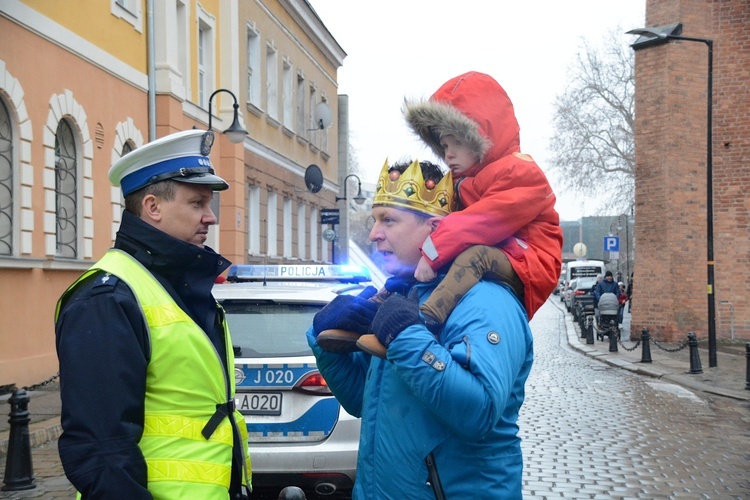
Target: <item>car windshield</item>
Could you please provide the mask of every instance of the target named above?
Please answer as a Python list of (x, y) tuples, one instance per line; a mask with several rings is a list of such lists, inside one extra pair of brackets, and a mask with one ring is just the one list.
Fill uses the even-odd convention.
[(305, 333), (312, 323), (314, 315), (321, 309), (322, 305), (275, 303), (271, 301), (226, 300), (221, 303), (227, 314), (227, 319), (235, 351), (236, 357), (276, 357), (313, 355), (308, 345)]

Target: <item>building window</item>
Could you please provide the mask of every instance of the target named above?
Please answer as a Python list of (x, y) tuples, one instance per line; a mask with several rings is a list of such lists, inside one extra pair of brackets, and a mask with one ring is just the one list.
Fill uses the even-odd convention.
[(198, 64), (197, 72), (198, 80), (198, 104), (203, 108), (208, 108), (208, 100), (214, 86), (214, 37), (213, 20), (205, 11), (199, 10), (198, 15)]
[(293, 116), (294, 110), (293, 89), (293, 72), (291, 63), (286, 59), (283, 64), (283, 72), (282, 79), (283, 91), (282, 98), (283, 120), (283, 125), (290, 130), (293, 128)]
[(192, 91), (190, 55), (188, 38), (189, 26), (189, 7), (182, 1), (178, 0), (176, 3), (176, 45), (178, 57), (178, 69), (181, 76), (185, 94), (183, 96), (192, 99)]
[(267, 46), (266, 59), (266, 105), (268, 116), (278, 121), (278, 110), (279, 106), (278, 101), (278, 53), (271, 43)]
[(301, 260), (305, 260), (306, 258), (306, 207), (303, 203), (299, 203), (297, 207), (297, 233), (298, 255)]
[(14, 193), (14, 185), (13, 132), (8, 109), (0, 97), (0, 255), (12, 255), (13, 251), (14, 215), (13, 207)]
[(292, 200), (285, 197), (283, 203), (283, 257), (288, 258), (292, 258), (292, 233), (293, 235), (292, 226)]
[(314, 261), (318, 260), (318, 248), (320, 244), (318, 233), (319, 223), (318, 221), (319, 217), (319, 212), (317, 208), (313, 207), (310, 210), (310, 259)]
[(277, 195), (275, 192), (269, 191), (268, 195), (267, 210), (267, 226), (266, 230), (267, 234), (267, 256), (277, 256)]
[(206, 94), (206, 50), (207, 52), (206, 41), (207, 35), (205, 30), (201, 27), (199, 29), (198, 44), (198, 102), (200, 106), (206, 108), (208, 103), (207, 101), (208, 97)]
[(256, 107), (260, 108), (261, 104), (261, 73), (260, 69), (261, 61), (261, 47), (260, 36), (257, 30), (252, 26), (248, 26), (247, 31), (247, 101)]
[(121, 8), (125, 10), (131, 14), (136, 14), (137, 4), (136, 0), (114, 0), (116, 5)]
[(305, 99), (306, 95), (305, 83), (305, 79), (302, 74), (298, 74), (297, 77), (296, 101), (297, 127), (297, 134), (303, 137), (307, 136)]
[(257, 255), (260, 254), (260, 188), (257, 186), (250, 186), (248, 196), (248, 250), (249, 254)]
[(111, 11), (112, 15), (125, 21), (132, 25), (138, 32), (142, 32), (142, 17), (141, 0), (111, 0)]
[(78, 230), (76, 217), (77, 211), (77, 154), (74, 134), (70, 124), (65, 120), (61, 120), (58, 125), (55, 138), (55, 186), (56, 208), (56, 256), (76, 259), (78, 252), (77, 242)]
[[(133, 151), (135, 147), (132, 140), (128, 140), (122, 145), (121, 156), (122, 157)], [(120, 205), (121, 213), (125, 208), (124, 197), (120, 196)]]
[[(312, 142), (317, 134), (318, 126), (315, 122), (314, 116), (315, 118), (314, 108), (316, 103), (317, 97), (317, 90), (313, 84), (309, 88), (309, 98), (308, 103), (309, 109), (307, 114), (308, 120), (308, 124), (307, 128), (311, 131), (315, 131), (313, 136), (310, 137), (310, 141)], [(320, 141), (315, 141), (314, 145), (318, 146), (317, 142)]]
[[(320, 147), (321, 151), (328, 152), (328, 126), (321, 129), (318, 124), (318, 132), (320, 136)], [(326, 99), (322, 97), (321, 102), (327, 106), (328, 104)]]

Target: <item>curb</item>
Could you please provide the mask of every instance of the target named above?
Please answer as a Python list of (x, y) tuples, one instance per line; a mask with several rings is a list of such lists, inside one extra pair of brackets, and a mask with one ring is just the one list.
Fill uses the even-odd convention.
[(649, 364), (635, 363), (598, 350), (580, 342), (572, 318), (557, 306), (565, 318), (565, 325), (568, 345), (575, 350), (587, 356), (614, 367), (621, 368), (642, 375), (657, 379), (661, 379), (693, 390), (729, 398), (741, 401), (750, 401), (750, 391), (733, 390), (713, 386), (690, 379), (678, 373)]

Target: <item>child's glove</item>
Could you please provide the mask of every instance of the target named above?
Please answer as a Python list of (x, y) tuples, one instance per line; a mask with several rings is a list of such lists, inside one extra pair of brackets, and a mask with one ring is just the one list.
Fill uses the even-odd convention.
[(350, 331), (360, 334), (368, 333), (372, 322), (378, 309), (378, 304), (369, 300), (377, 291), (374, 287), (368, 286), (358, 296), (348, 295), (339, 295), (316, 314), (313, 320), (313, 328), (314, 336), (317, 337), (323, 330), (338, 329)]
[(387, 348), (392, 341), (405, 329), (412, 325), (421, 323), (417, 301), (398, 295), (394, 295), (390, 297), (381, 305), (372, 321), (372, 330), (382, 345)]

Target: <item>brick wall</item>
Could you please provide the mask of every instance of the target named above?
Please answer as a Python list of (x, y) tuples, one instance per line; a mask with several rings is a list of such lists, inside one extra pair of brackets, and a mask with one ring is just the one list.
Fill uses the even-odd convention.
[[(694, 331), (700, 340), (708, 336), (707, 275), (707, 45), (698, 42), (672, 41), (667, 44), (636, 51), (636, 204), (635, 245), (636, 251), (632, 331), (636, 333), (646, 326), (658, 340), (684, 340), (688, 331)], [(713, 96), (713, 189), (716, 329), (718, 339), (731, 337), (731, 308), (734, 308), (734, 337), (750, 338), (750, 280), (747, 276), (750, 265), (750, 234), (747, 229), (750, 206), (750, 42), (750, 3), (746, 0), (647, 0), (646, 26), (653, 27), (679, 22), (683, 24), (682, 36), (714, 39)]]

